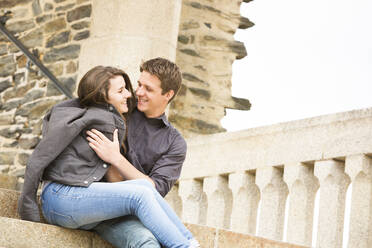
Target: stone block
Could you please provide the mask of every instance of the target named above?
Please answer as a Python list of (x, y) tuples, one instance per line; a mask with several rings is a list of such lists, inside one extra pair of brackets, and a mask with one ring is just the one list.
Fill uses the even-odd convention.
[[(18, 200), (20, 194), (21, 193), (14, 190), (5, 189), (4, 188), (0, 188), (0, 217), (4, 217), (11, 218), (19, 219), (20, 218), (17, 212), (17, 208)], [(16, 188), (17, 179), (14, 176), (11, 183), (13, 185), (8, 185), (8, 188), (12, 187), (14, 189)], [(1, 176), (0, 177), (0, 179), (4, 179)]]
[(10, 55), (6, 56), (0, 57), (0, 77), (4, 77), (12, 75), (16, 70), (16, 64), (13, 55)]
[(12, 84), (10, 80), (3, 80), (5, 81), (1, 81), (0, 84), (0, 93), (7, 89), (7, 88), (12, 87)]
[(38, 0), (34, 0), (32, 3), (32, 9), (34, 16), (37, 16), (41, 14), (42, 12), (41, 6), (40, 5), (40, 1)]
[(77, 41), (85, 39), (89, 37), (90, 35), (90, 34), (89, 30), (85, 30), (87, 31), (83, 31), (76, 34), (73, 38), (73, 40)]
[(72, 8), (72, 7), (76, 5), (74, 4), (67, 4), (67, 5), (56, 7), (55, 11), (57, 12), (62, 11), (68, 10)]
[(77, 8), (68, 12), (67, 13), (67, 20), (68, 22), (72, 22), (86, 17), (90, 17), (92, 10), (92, 9), (91, 5), (85, 5)]
[(0, 153), (0, 164), (13, 164), (16, 153), (14, 152), (7, 152), (3, 151), (1, 152)]
[[(59, 78), (59, 80), (61, 84), (65, 89), (71, 93), (74, 92), (76, 85), (76, 77), (69, 77), (67, 78)], [(46, 95), (49, 96), (61, 95), (62, 94), (52, 82), (49, 82), (47, 87), (47, 91)]]
[(4, 44), (0, 44), (0, 56), (1, 56), (8, 53), (8, 47), (6, 43), (2, 43)]
[(34, 24), (33, 20), (23, 20), (21, 21), (10, 23), (6, 25), (7, 29), (13, 33), (18, 33), (23, 32), (27, 30), (29, 30), (35, 27), (35, 22)]
[(71, 24), (72, 29), (78, 30), (86, 28), (89, 28), (90, 24), (90, 22), (88, 21), (82, 21), (77, 23), (76, 23), (72, 25)]
[(53, 15), (51, 14), (45, 14), (47, 15), (43, 15), (36, 18), (36, 22), (39, 24), (43, 23), (52, 19), (53, 17)]
[(45, 3), (44, 6), (44, 11), (47, 11), (45, 12), (52, 10), (53, 8), (53, 4), (49, 3)]
[(30, 156), (30, 154), (26, 153), (19, 153), (18, 156), (18, 163), (24, 166), (26, 166), (27, 163)]
[(70, 35), (70, 31), (65, 31), (51, 36), (47, 41), (46, 45), (47, 49), (48, 47), (52, 47), (54, 46), (63, 44), (68, 42)]
[(40, 99), (40, 100), (22, 105), (16, 112), (16, 115), (26, 116), (30, 119), (36, 119), (40, 118), (45, 115), (48, 110), (54, 105), (57, 103), (57, 100), (51, 99)]
[(43, 42), (43, 33), (41, 28), (39, 28), (39, 29), (31, 31), (30, 33), (20, 39), (24, 46), (28, 48), (34, 48), (40, 46), (42, 46)]
[(212, 248), (217, 247), (213, 244), (215, 243), (215, 238), (217, 234), (217, 229), (215, 228), (204, 226), (199, 225), (195, 224), (191, 224), (185, 223), (186, 226), (191, 232), (198, 241), (199, 242), (201, 247), (206, 248)]
[(24, 5), (32, 1), (33, 0), (3, 0), (1, 1), (0, 2), (0, 9), (7, 9), (11, 8), (15, 6)]
[(56, 48), (52, 49), (46, 53), (43, 59), (45, 63), (50, 63), (59, 61), (64, 60), (74, 59), (79, 57), (80, 49), (80, 45), (68, 45), (68, 46), (60, 48)]
[[(16, 187), (17, 182), (17, 178), (16, 177), (5, 174), (0, 174), (0, 188), (5, 189), (15, 189)], [(3, 209), (1, 206), (0, 209)], [(3, 202), (3, 200), (0, 201)]]
[(64, 18), (60, 18), (46, 23), (44, 27), (44, 31), (47, 33), (53, 33), (61, 30), (65, 28), (66, 28), (66, 23)]

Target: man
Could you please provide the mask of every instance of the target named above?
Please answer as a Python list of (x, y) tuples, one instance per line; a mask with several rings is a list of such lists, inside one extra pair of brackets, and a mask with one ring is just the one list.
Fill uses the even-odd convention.
[[(180, 70), (174, 63), (162, 58), (158, 58), (145, 61), (140, 68), (141, 73), (136, 91), (137, 103), (137, 108), (133, 111), (128, 120), (128, 126), (127, 149), (126, 158), (122, 157), (120, 162), (121, 166), (117, 171), (113, 169), (109, 171), (110, 181), (125, 180), (144, 178), (150, 181), (163, 197), (168, 193), (175, 182), (179, 178), (186, 153), (186, 143), (181, 135), (168, 121), (165, 115), (165, 110), (170, 101), (175, 97), (180, 88), (182, 79)], [(137, 218), (133, 216), (126, 216), (120, 218), (104, 221), (94, 228), (99, 235), (117, 247), (160, 247), (160, 245), (151, 232), (147, 230)], [(90, 134), (91, 138), (101, 147), (96, 151), (99, 156), (100, 150), (107, 153), (112, 147), (115, 141), (101, 140), (98, 135)]]

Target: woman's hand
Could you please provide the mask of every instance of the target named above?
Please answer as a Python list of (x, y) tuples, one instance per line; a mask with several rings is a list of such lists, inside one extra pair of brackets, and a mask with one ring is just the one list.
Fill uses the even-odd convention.
[(87, 139), (89, 142), (90, 147), (91, 147), (102, 160), (110, 164), (116, 165), (123, 157), (120, 152), (120, 145), (118, 139), (118, 131), (116, 128), (113, 134), (113, 141), (109, 140), (106, 136), (99, 131), (95, 129), (91, 129), (90, 131), (87, 131)]

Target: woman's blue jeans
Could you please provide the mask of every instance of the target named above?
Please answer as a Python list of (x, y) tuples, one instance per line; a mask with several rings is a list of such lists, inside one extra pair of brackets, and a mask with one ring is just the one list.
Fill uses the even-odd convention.
[(71, 186), (55, 183), (51, 183), (43, 190), (42, 197), (42, 207), (44, 216), (49, 223), (69, 228), (89, 230), (93, 228), (102, 221), (128, 215), (134, 215), (138, 217), (145, 227), (149, 229), (163, 246), (168, 247), (189, 247), (189, 240), (193, 238), (192, 234), (183, 224), (175, 213), (167, 203), (147, 180), (143, 179), (138, 179), (114, 183), (107, 183), (99, 182), (93, 183), (88, 187)]

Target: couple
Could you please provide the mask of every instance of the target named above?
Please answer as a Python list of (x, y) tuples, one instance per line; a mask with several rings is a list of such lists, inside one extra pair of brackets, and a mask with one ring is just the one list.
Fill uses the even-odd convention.
[(186, 153), (186, 143), (180, 134), (167, 120), (164, 113), (168, 104), (176, 95), (181, 85), (181, 73), (178, 66), (162, 57), (145, 61), (140, 67), (140, 76), (137, 89), (134, 94), (128, 74), (118, 68), (98, 66), (87, 72), (81, 80), (78, 87), (78, 99), (68, 100), (54, 106), (43, 120), (43, 137), (35, 149), (27, 164), (23, 189), (19, 200), (18, 211), (23, 220), (40, 221), (36, 194), (40, 181), (43, 181), (41, 200), (43, 214), (48, 223), (70, 228), (77, 228), (85, 230), (93, 230), (116, 247), (160, 247), (160, 243), (164, 247), (199, 247), (198, 243), (163, 198), (168, 192), (179, 177)]

